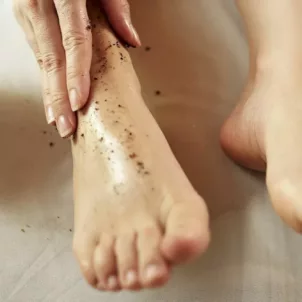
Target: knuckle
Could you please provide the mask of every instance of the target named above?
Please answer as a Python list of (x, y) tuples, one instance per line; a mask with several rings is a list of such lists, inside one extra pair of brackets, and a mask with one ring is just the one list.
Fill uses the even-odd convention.
[(42, 71), (43, 69), (43, 60), (42, 59), (37, 57), (36, 59), (39, 67)]
[(24, 2), (25, 8), (32, 11), (36, 11), (38, 9), (39, 5), (39, 4), (38, 0), (25, 0)]
[(51, 104), (55, 110), (56, 111), (62, 111), (60, 110), (65, 103), (66, 101), (66, 97), (65, 93), (59, 92), (54, 92), (56, 93), (52, 93), (51, 98)]
[(72, 67), (74, 66), (68, 66), (66, 74), (68, 81), (72, 81), (72, 80), (80, 78), (85, 79), (88, 75), (89, 77), (89, 72), (84, 71), (82, 67), (81, 69), (81, 66)]
[(75, 70), (75, 68), (70, 67), (67, 69), (67, 73), (66, 73), (68, 81), (70, 81), (79, 77), (79, 73)]
[(53, 54), (48, 54), (43, 56), (43, 66), (44, 70), (48, 73), (56, 72), (63, 68), (64, 64), (64, 61)]
[[(35, 53), (36, 60), (41, 70), (43, 69), (43, 60), (41, 54), (42, 53), (36, 52)], [(32, 44), (30, 43), (29, 43), (30, 45)]]
[(43, 91), (43, 100), (46, 105), (50, 104), (49, 103), (49, 99), (51, 95), (50, 92), (50, 90), (48, 88), (44, 88)]
[(83, 45), (87, 42), (87, 36), (84, 32), (78, 31), (67, 31), (63, 36), (63, 44), (64, 48), (66, 51), (70, 51)]

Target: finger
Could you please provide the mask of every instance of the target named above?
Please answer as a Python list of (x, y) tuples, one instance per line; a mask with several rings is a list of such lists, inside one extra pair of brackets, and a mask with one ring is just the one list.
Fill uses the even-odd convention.
[(87, 12), (85, 0), (75, 0), (71, 1), (65, 0), (56, 0), (55, 4), (58, 14), (62, 35), (62, 40), (66, 55), (67, 85), (69, 94), (69, 98), (72, 110), (76, 111), (81, 108), (86, 104), (88, 98), (90, 87), (90, 70), (92, 54), (92, 41), (91, 28)]
[[(47, 100), (50, 96), (48, 88), (47, 79), (47, 75), (43, 71), (43, 63), (41, 54), (38, 47), (37, 40), (36, 42), (34, 31), (32, 26), (28, 19), (23, 16), (20, 12), (17, 6), (15, 7), (14, 8), (14, 12), (19, 24), (22, 28), (25, 34), (26, 39), (29, 45), (33, 52), (37, 62), (40, 68), (42, 77), (42, 92), (44, 104), (49, 103)], [(54, 122), (54, 117), (51, 111), (47, 112), (45, 109), (46, 118), (48, 123), (50, 124)]]
[(43, 63), (42, 56), (37, 43), (32, 25), (28, 22), (27, 23), (24, 27), (24, 28), (26, 28), (27, 35), (26, 33), (27, 41), (33, 52), (35, 56), (37, 62), (40, 68), (41, 73), (42, 91), (43, 100), (45, 111), (45, 113), (48, 124), (52, 124), (55, 123), (55, 118), (53, 112), (49, 106), (46, 105), (51, 103), (51, 101), (50, 97), (51, 97), (48, 85), (48, 79), (47, 74), (43, 69)]
[(105, 11), (109, 21), (112, 26), (119, 36), (131, 45), (135, 47), (137, 46), (141, 46), (141, 42), (139, 36), (132, 23), (131, 18), (130, 12), (130, 8), (129, 4), (127, 0), (101, 0), (101, 3)]
[(44, 70), (43, 67), (43, 63), (42, 56), (38, 47), (37, 41), (35, 39), (33, 33), (32, 38), (28, 39), (28, 43), (33, 51), (41, 72), (42, 95), (45, 112), (46, 118), (48, 124), (54, 124), (55, 122), (55, 117), (51, 106), (47, 106), (52, 103), (51, 102), (51, 96), (48, 85), (48, 78), (47, 74)]
[(51, 106), (47, 106), (52, 103), (51, 102), (51, 96), (48, 85), (48, 78), (47, 74), (44, 70), (43, 67), (43, 63), (42, 56), (38, 47), (38, 45), (36, 39), (35, 39), (33, 31), (32, 30), (32, 34), (30, 38), (28, 37), (27, 39), (28, 43), (33, 51), (41, 72), (42, 93), (43, 102), (45, 111), (46, 119), (48, 124), (55, 124), (55, 117)]
[(43, 63), (43, 69), (47, 76), (47, 83), (50, 94), (45, 105), (46, 109), (46, 112), (52, 112), (56, 122), (57, 128), (61, 137), (67, 137), (73, 133), (76, 126), (76, 122), (74, 114), (71, 109), (68, 96), (66, 82), (66, 73), (65, 54), (61, 37), (60, 29), (55, 9), (51, 1), (40, 1), (41, 5), (31, 16), (31, 22), (33, 26), (36, 39), (41, 55)]

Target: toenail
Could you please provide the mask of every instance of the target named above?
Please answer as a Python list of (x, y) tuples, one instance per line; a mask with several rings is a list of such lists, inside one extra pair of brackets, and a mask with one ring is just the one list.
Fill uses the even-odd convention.
[(145, 276), (147, 280), (151, 280), (155, 279), (160, 275), (161, 271), (159, 266), (155, 265), (150, 265), (146, 268), (145, 275)]
[(97, 285), (97, 289), (102, 291), (106, 289), (103, 283), (98, 283)]
[(108, 288), (113, 290), (114, 288), (115, 290), (118, 286), (118, 281), (116, 276), (110, 276), (107, 281)]
[(128, 286), (135, 284), (137, 281), (137, 276), (136, 272), (131, 270), (131, 271), (128, 272), (126, 276), (126, 281)]

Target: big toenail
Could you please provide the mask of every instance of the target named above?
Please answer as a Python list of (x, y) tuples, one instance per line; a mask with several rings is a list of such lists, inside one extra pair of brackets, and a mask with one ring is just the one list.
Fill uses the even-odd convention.
[(137, 281), (137, 275), (135, 271), (129, 271), (126, 276), (126, 280), (128, 285), (132, 285), (136, 283)]
[(160, 273), (160, 269), (159, 266), (155, 265), (150, 265), (146, 268), (145, 275), (146, 279), (148, 280), (152, 280), (156, 278), (157, 278)]
[(118, 287), (118, 281), (116, 276), (110, 276), (108, 279), (107, 284), (109, 288), (110, 289), (114, 289)]

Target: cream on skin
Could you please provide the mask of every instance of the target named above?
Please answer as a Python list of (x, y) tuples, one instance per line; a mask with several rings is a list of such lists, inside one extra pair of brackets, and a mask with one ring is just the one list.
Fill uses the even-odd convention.
[(94, 7), (87, 8), (90, 14), (93, 44), (93, 53), (91, 73), (91, 90), (87, 106), (78, 113), (78, 128), (72, 143), (74, 170), (75, 225), (74, 250), (85, 278), (92, 286), (101, 290), (110, 290), (151, 288), (165, 284), (169, 278), (171, 266), (195, 259), (207, 248), (209, 241), (209, 222), (207, 209), (203, 200), (195, 191), (174, 156), (163, 134), (142, 99), (139, 83), (126, 48), (115, 36), (98, 8)]

